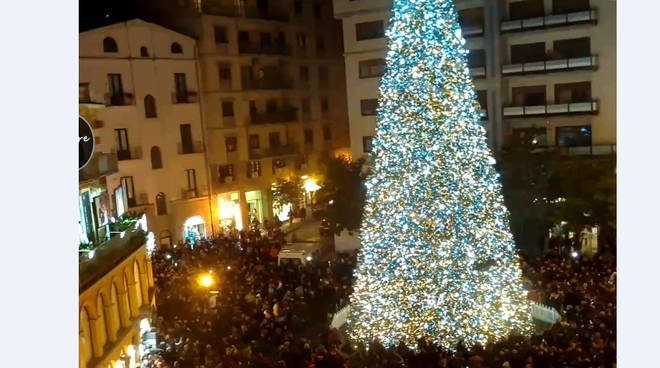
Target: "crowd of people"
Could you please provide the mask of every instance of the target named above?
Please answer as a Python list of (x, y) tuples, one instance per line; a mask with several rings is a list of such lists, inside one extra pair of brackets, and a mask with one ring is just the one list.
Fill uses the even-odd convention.
[[(328, 327), (332, 314), (348, 302), (356, 259), (355, 254), (334, 255), (327, 261), (316, 259), (307, 264), (291, 263), (277, 266), (277, 253), (285, 240), (280, 236), (262, 236), (257, 232), (199, 240), (193, 245), (180, 244), (176, 247), (156, 250), (152, 255), (153, 272), (157, 291), (157, 316), (152, 323), (157, 334), (158, 348), (146, 355), (141, 363), (141, 368), (207, 368), (250, 367), (331, 368), (354, 367), (595, 367), (615, 367), (616, 339), (616, 259), (597, 256), (593, 258), (550, 255), (543, 257), (521, 257), (524, 279), (531, 298), (558, 309), (562, 320), (551, 326), (538, 325), (538, 333), (530, 337), (514, 336), (487, 346), (448, 352), (422, 342), (415, 352), (404, 348), (386, 349), (374, 342), (368, 350), (342, 342), (339, 330)], [(211, 274), (215, 283), (207, 288), (197, 283), (200, 274)]]

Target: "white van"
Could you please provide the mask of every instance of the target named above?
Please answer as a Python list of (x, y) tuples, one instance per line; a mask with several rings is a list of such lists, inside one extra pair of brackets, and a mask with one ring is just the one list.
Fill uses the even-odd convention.
[(320, 257), (320, 247), (319, 243), (289, 243), (284, 246), (278, 253), (278, 265), (281, 265), (283, 259), (286, 260), (290, 260), (294, 262), (304, 264)]

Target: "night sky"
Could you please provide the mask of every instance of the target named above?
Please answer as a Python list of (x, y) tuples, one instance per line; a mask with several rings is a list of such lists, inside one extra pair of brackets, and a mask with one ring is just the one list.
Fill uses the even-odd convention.
[(123, 21), (137, 17), (139, 14), (138, 0), (113, 0), (109, 1), (89, 0), (79, 0), (79, 31), (83, 31)]

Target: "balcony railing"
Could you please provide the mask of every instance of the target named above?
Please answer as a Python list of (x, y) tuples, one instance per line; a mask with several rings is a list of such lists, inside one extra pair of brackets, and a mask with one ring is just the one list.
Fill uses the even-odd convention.
[(188, 145), (184, 146), (180, 141), (177, 145), (177, 152), (179, 155), (186, 154), (203, 153), (204, 151), (203, 142), (201, 141), (195, 141), (191, 144), (193, 145)]
[(476, 67), (471, 67), (470, 70), (470, 74), (472, 78), (485, 78), (486, 76), (486, 66), (480, 66)]
[(570, 58), (530, 62), (519, 64), (507, 64), (502, 66), (502, 75), (509, 75), (526, 74), (537, 73), (545, 73), (557, 71), (571, 70), (588, 69), (596, 68), (597, 64), (597, 56), (588, 56), (586, 57)]
[(195, 103), (199, 102), (198, 96), (197, 92), (187, 91), (185, 92), (173, 92), (172, 95), (172, 103), (174, 104), (178, 104)]
[(224, 16), (231, 17), (238, 17), (239, 15), (238, 9), (236, 7), (226, 6), (220, 6), (206, 1), (202, 3), (202, 13), (210, 15)]
[(551, 115), (574, 114), (593, 114), (598, 112), (598, 104), (595, 100), (588, 102), (579, 102), (559, 104), (540, 105), (530, 106), (523, 106), (503, 107), (503, 117), (527, 117)]
[(93, 257), (79, 257), (79, 290), (82, 291), (86, 289), (99, 279), (109, 272), (122, 261), (131, 255), (145, 243), (144, 232), (137, 230), (127, 230), (121, 234), (117, 234), (94, 249)]
[(297, 121), (297, 109), (292, 107), (286, 107), (274, 112), (260, 113), (252, 113), (250, 116), (250, 124), (254, 125), (282, 123), (293, 122)]
[(566, 26), (571, 24), (592, 23), (597, 22), (596, 10), (586, 10), (584, 11), (575, 12), (564, 14), (552, 15), (516, 20), (509, 20), (501, 22), (501, 33), (516, 32), (546, 28)]
[(104, 93), (104, 102), (106, 106), (119, 106), (134, 105), (135, 101), (134, 97), (132, 93), (115, 94), (111, 95), (110, 93)]
[(557, 152), (563, 155), (603, 155), (616, 154), (616, 145), (586, 145), (584, 146), (565, 146), (543, 147), (537, 148), (532, 151), (532, 153)]
[(244, 43), (239, 43), (239, 54), (255, 54), (278, 55), (291, 55), (291, 49), (289, 45), (283, 44), (272, 44), (248, 43), (242, 42)]
[(482, 25), (478, 25), (474, 26), (467, 26), (461, 27), (461, 32), (463, 37), (467, 38), (471, 37), (475, 37), (482, 36), (484, 33), (484, 26)]
[(190, 199), (203, 197), (208, 196), (208, 187), (204, 186), (199, 186), (201, 187), (191, 188), (182, 188), (181, 191), (181, 199)]
[(287, 89), (291, 89), (293, 84), (288, 80), (281, 77), (273, 77), (269, 78), (265, 78), (257, 80), (242, 80), (242, 86), (243, 90), (264, 90)]
[(284, 14), (283, 12), (278, 12), (272, 9), (265, 10), (252, 8), (253, 9), (246, 9), (245, 14), (247, 18), (261, 19), (268, 20), (284, 22), (288, 22), (289, 18), (288, 14)]
[(114, 148), (113, 151), (116, 155), (118, 161), (137, 160), (142, 158), (142, 152), (141, 147), (130, 147), (130, 149), (120, 149)]
[(84, 168), (79, 170), (79, 181), (83, 181), (101, 178), (101, 177), (109, 175), (118, 171), (117, 155), (109, 153), (97, 153)]
[(258, 159), (270, 157), (274, 157), (294, 155), (300, 153), (299, 145), (295, 144), (288, 144), (275, 147), (271, 147), (263, 149), (251, 149), (249, 153), (249, 159), (253, 160)]

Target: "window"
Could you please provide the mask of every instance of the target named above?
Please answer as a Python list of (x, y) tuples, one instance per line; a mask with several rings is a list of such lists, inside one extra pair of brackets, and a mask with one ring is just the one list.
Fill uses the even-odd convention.
[(372, 152), (372, 145), (373, 137), (371, 136), (363, 136), (363, 152), (368, 153)]
[(313, 144), (313, 131), (309, 129), (305, 129), (307, 130), (304, 130), (304, 140), (306, 144)]
[(182, 47), (179, 43), (175, 42), (174, 41), (171, 45), (171, 53), (174, 54), (182, 54), (183, 52)]
[(110, 101), (110, 105), (124, 105), (124, 95), (122, 82), (121, 78), (121, 74), (116, 73), (108, 74), (109, 93)]
[(356, 41), (380, 38), (384, 37), (384, 24), (383, 20), (374, 21), (361, 23), (356, 24)]
[(129, 142), (127, 134), (127, 129), (115, 129), (117, 148), (117, 160), (128, 160), (131, 158)]
[(91, 102), (90, 92), (89, 87), (89, 83), (79, 83), (79, 102), (82, 103), (87, 103)]
[(486, 63), (486, 59), (485, 50), (481, 49), (477, 50), (469, 50), (469, 52), (467, 56), (467, 64), (469, 68), (485, 67)]
[(520, 87), (516, 87), (512, 88), (512, 94), (514, 106), (533, 106), (546, 105), (546, 85), (540, 85), (538, 86)]
[(126, 177), (120, 177), (120, 181), (128, 206), (128, 207), (132, 207), (136, 206), (137, 202), (135, 196), (134, 189), (133, 176), (128, 176)]
[(234, 166), (230, 164), (231, 165), (223, 165), (219, 167), (219, 174), (220, 176), (223, 180), (228, 177), (233, 177), (233, 172)]
[(113, 38), (109, 37), (105, 37), (103, 41), (103, 48), (104, 52), (118, 52), (118, 49), (116, 41)]
[(150, 153), (151, 159), (151, 163), (152, 169), (159, 169), (163, 167), (162, 163), (162, 159), (160, 150), (158, 146), (153, 146), (151, 149)]
[(148, 57), (149, 55), (149, 53), (147, 47), (143, 46), (140, 49), (140, 55), (143, 57)]
[(329, 106), (328, 99), (325, 97), (324, 96), (321, 100), (321, 115), (322, 119), (326, 119), (328, 118)]
[(301, 102), (301, 108), (303, 113), (309, 113), (311, 108), (310, 99), (308, 98), (303, 98)]
[(277, 101), (274, 99), (268, 99), (266, 102), (266, 112), (270, 114), (271, 113), (275, 113), (277, 110)]
[(590, 10), (590, 0), (553, 0), (553, 14), (563, 14), (588, 10)]
[(249, 44), (250, 41), (249, 32), (245, 31), (239, 31), (238, 36), (238, 40), (239, 44)]
[(478, 90), (477, 93), (477, 100), (483, 110), (487, 110), (487, 91), (485, 90)]
[(157, 114), (155, 100), (152, 95), (146, 95), (144, 99), (145, 117), (148, 118), (156, 118)]
[(249, 112), (250, 116), (254, 116), (257, 114), (256, 101), (252, 100), (250, 101), (249, 102)]
[(384, 74), (385, 63), (385, 59), (370, 59), (364, 60), (359, 62), (359, 78), (370, 78), (379, 77)]
[(319, 54), (323, 54), (325, 50), (325, 40), (323, 36), (324, 35), (318, 35), (316, 39), (316, 43), (317, 53)]
[(511, 48), (511, 64), (519, 64), (546, 60), (546, 50), (544, 42), (539, 42), (530, 44), (512, 45)]
[(322, 8), (320, 3), (316, 2), (313, 5), (313, 10), (315, 18), (320, 19), (322, 15)]
[(302, 14), (303, 11), (302, 0), (294, 0), (294, 14), (298, 15)]
[(277, 148), (281, 146), (280, 133), (278, 132), (270, 132), (269, 135), (269, 148)]
[(266, 32), (261, 32), (260, 35), (260, 44), (262, 48), (267, 49), (272, 47), (272, 36), (270, 33)]
[(187, 94), (186, 77), (184, 73), (175, 73), (174, 76), (176, 96), (176, 103), (183, 103), (187, 102)]
[(462, 27), (479, 27), (479, 26), (483, 27), (484, 23), (484, 14), (483, 7), (479, 7), (477, 8), (472, 8), (460, 10), (458, 13), (459, 17), (459, 22)]
[(216, 43), (228, 43), (227, 32), (227, 31), (226, 27), (223, 27), (217, 26), (215, 27), (214, 28), (214, 38)]
[(555, 85), (555, 102), (558, 104), (566, 104), (584, 102), (591, 102), (591, 82), (587, 81), (586, 82), (568, 83)]
[(194, 149), (191, 130), (191, 124), (180, 124), (181, 147), (182, 148), (181, 153), (186, 154), (194, 153)]
[(509, 3), (509, 16), (511, 20), (515, 20), (538, 17), (544, 17), (544, 0), (527, 0), (525, 1), (521, 1)]
[(161, 192), (157, 194), (156, 199), (156, 211), (158, 216), (165, 215), (167, 214), (167, 212), (166, 197), (164, 193)]
[(513, 128), (512, 131), (512, 146), (533, 147), (547, 147), (547, 132), (546, 128)]
[(378, 99), (365, 99), (361, 100), (361, 112), (362, 116), (369, 116), (376, 115), (378, 103)]
[(260, 177), (261, 175), (261, 162), (257, 160), (255, 161), (250, 161), (248, 165), (248, 176), (249, 178)]
[(225, 140), (226, 151), (227, 153), (236, 152), (237, 148), (237, 137), (226, 137)]
[(327, 141), (331, 139), (331, 130), (329, 126), (324, 126), (323, 129), (323, 138), (326, 142)]
[(231, 69), (230, 65), (224, 64), (220, 64), (218, 69), (219, 73), (219, 78), (220, 88), (224, 90), (232, 89), (231, 88), (232, 84), (231, 79)]
[(297, 33), (297, 43), (298, 47), (302, 50), (306, 49), (306, 35), (303, 33)]
[(299, 77), (301, 81), (307, 83), (309, 80), (309, 68), (306, 66), (300, 66), (299, 73)]
[(234, 117), (233, 102), (222, 102), (222, 116), (226, 118), (229, 117)]
[(591, 146), (591, 127), (587, 125), (585, 126), (579, 126), (557, 127), (556, 129), (557, 145), (562, 146), (572, 147), (577, 146)]
[(257, 134), (252, 134), (250, 135), (249, 136), (249, 148), (252, 149), (259, 149), (260, 147), (260, 142), (259, 135)]
[(196, 177), (195, 169), (186, 169), (187, 182), (188, 188), (187, 186), (188, 191), (195, 191), (195, 197), (197, 196), (196, 193), (197, 188)]
[(555, 58), (562, 59), (588, 57), (591, 55), (590, 46), (590, 37), (583, 37), (585, 38), (580, 38), (554, 41), (553, 48), (553, 55)]
[(328, 73), (328, 67), (326, 66), (320, 66), (318, 72), (319, 83), (319, 87), (323, 88), (327, 88), (328, 86), (328, 82), (329, 78)]

